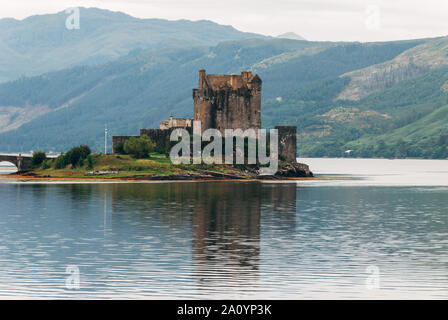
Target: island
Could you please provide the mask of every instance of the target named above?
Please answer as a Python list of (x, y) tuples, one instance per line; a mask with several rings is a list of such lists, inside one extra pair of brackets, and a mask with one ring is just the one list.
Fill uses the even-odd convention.
[(151, 153), (147, 159), (137, 159), (130, 155), (98, 154), (89, 154), (84, 160), (78, 160), (78, 165), (68, 164), (59, 168), (58, 159), (46, 159), (32, 169), (26, 170), (8, 176), (11, 178), (49, 180), (120, 180), (126, 181), (149, 180), (244, 180), (299, 179), (314, 177), (305, 164), (281, 162), (277, 174), (270, 176), (259, 176), (259, 165), (253, 165), (199, 164), (185, 164), (173, 165), (170, 160), (165, 154)]
[[(258, 75), (254, 75), (249, 71), (244, 71), (240, 74), (222, 75), (206, 74), (206, 70), (200, 70), (198, 88), (193, 90), (193, 118), (174, 118), (173, 112), (168, 120), (160, 122), (159, 128), (140, 129), (140, 135), (128, 136), (112, 136), (112, 154), (92, 154), (90, 148), (85, 145), (77, 146), (55, 158), (50, 158), (42, 151), (35, 152), (32, 157), (27, 158), (19, 155), (16, 162), (20, 172), (15, 177), (55, 179), (108, 179), (131, 180), (197, 180), (298, 179), (314, 177), (307, 164), (296, 162), (297, 150), (297, 128), (293, 126), (277, 126), (269, 131), (271, 135), (266, 135), (267, 130), (261, 127), (261, 99), (262, 81)], [(225, 150), (233, 161), (222, 161), (221, 154), (217, 157), (221, 160), (213, 163), (203, 160), (179, 163), (173, 162), (171, 150), (180, 141), (173, 139), (173, 135), (186, 140), (187, 152), (182, 151), (183, 156), (190, 155), (190, 144), (194, 154), (196, 138), (200, 138), (198, 144), (201, 149), (204, 143), (216, 143), (217, 139), (225, 140)], [(275, 169), (266, 174), (266, 164), (260, 160), (267, 158), (269, 152), (270, 164), (275, 161)], [(214, 145), (213, 154), (224, 149), (224, 143)], [(250, 150), (254, 149), (255, 159), (250, 157)], [(228, 140), (232, 146), (227, 149)], [(238, 154), (240, 161), (234, 161)]]

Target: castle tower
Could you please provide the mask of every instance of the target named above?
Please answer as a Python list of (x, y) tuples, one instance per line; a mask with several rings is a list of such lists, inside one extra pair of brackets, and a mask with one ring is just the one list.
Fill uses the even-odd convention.
[(262, 82), (258, 75), (254, 75), (249, 71), (243, 71), (240, 76), (235, 74), (229, 75), (207, 75), (205, 70), (200, 70), (198, 89), (193, 89), (194, 109), (194, 121), (201, 121), (203, 131), (210, 128), (215, 128), (219, 130), (224, 134), (224, 129), (240, 129), (245, 130), (250, 128), (257, 129), (261, 129), (261, 98)]
[(279, 155), (283, 156), (285, 160), (292, 163), (296, 163), (297, 151), (297, 126), (277, 126), (274, 128), (278, 130), (278, 139)]

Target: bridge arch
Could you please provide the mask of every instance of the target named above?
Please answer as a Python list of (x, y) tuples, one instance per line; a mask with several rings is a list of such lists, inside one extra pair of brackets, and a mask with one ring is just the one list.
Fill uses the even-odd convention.
[(13, 163), (9, 161), (0, 161), (0, 174), (10, 174), (18, 172), (18, 168), (17, 168), (16, 164)]
[(1, 155), (0, 153), (0, 162), (7, 162), (11, 163), (17, 167), (17, 171), (21, 171), (30, 169), (32, 166), (31, 156), (22, 156), (21, 154), (17, 155)]

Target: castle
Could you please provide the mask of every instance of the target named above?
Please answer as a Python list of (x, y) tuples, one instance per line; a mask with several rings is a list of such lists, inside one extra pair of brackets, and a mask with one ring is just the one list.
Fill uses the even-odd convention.
[[(249, 71), (244, 71), (239, 75), (208, 75), (205, 70), (200, 70), (198, 88), (193, 90), (193, 98), (194, 102), (193, 119), (186, 118), (178, 119), (171, 114), (170, 119), (160, 122), (159, 129), (140, 129), (140, 135), (147, 134), (158, 147), (164, 148), (173, 130), (179, 128), (187, 129), (191, 134), (193, 130), (193, 121), (200, 121), (202, 132), (210, 128), (219, 129), (223, 135), (225, 129), (261, 129), (261, 99), (262, 81), (258, 75), (254, 75)], [(296, 163), (296, 126), (277, 126), (279, 141), (279, 155), (289, 162)], [(113, 153), (119, 153), (120, 147), (132, 136), (113, 136)]]
[(250, 128), (255, 129), (261, 129), (261, 96), (262, 82), (258, 75), (253, 75), (248, 71), (243, 71), (240, 76), (235, 74), (229, 75), (207, 75), (205, 70), (199, 70), (199, 82), (198, 89), (193, 89), (194, 111), (194, 121), (201, 121), (201, 125), (202, 131), (212, 128), (220, 130), (223, 135), (225, 129), (240, 129), (245, 130)]

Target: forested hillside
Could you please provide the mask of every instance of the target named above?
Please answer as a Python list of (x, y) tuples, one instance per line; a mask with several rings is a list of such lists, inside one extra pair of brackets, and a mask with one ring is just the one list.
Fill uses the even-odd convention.
[[(96, 152), (102, 149), (105, 123), (111, 135), (137, 134), (140, 128), (156, 127), (173, 112), (175, 117), (192, 117), (193, 108), (192, 91), (197, 85), (199, 69), (206, 69), (209, 74), (227, 74), (250, 70), (259, 74), (263, 81), (262, 108), (262, 124), (266, 129), (280, 124), (297, 126), (299, 134), (298, 144), (300, 156), (416, 157), (437, 158), (448, 157), (447, 147), (448, 65), (448, 38), (428, 39), (375, 43), (348, 43), (318, 42), (258, 37), (240, 33), (234, 29), (205, 22), (218, 29), (210, 33), (196, 30), (196, 23), (178, 21), (194, 29), (183, 28), (192, 38), (182, 35), (174, 45), (163, 40), (152, 42), (148, 48), (135, 50), (122, 57), (106, 63), (73, 67), (32, 77), (23, 77), (0, 85), (0, 152), (24, 152), (40, 149), (57, 152), (82, 143), (89, 144)], [(134, 18), (116, 13), (104, 13), (100, 14), (113, 15), (115, 20), (136, 22)], [(172, 23), (157, 21), (160, 25), (159, 34), (171, 29)], [(214, 39), (212, 33), (219, 29), (222, 37)], [(242, 37), (241, 41), (222, 41), (227, 38)], [(188, 39), (188, 44), (182, 44), (182, 39)], [(139, 21), (143, 26), (149, 21)]]
[[(308, 118), (308, 113), (315, 114), (317, 109), (311, 104), (306, 110), (297, 105), (288, 109), (287, 99), (278, 106), (269, 101), (291, 91), (309, 94), (303, 89), (321, 79), (337, 76), (346, 72), (391, 59), (408, 48), (418, 45), (421, 41), (374, 44), (341, 44), (275, 39), (254, 39), (241, 41), (224, 42), (212, 47), (198, 47), (182, 49), (149, 49), (104, 65), (78, 67), (31, 78), (24, 78), (0, 85), (0, 106), (10, 106), (9, 115), (4, 114), (0, 119), (1, 142), (0, 148), (6, 151), (35, 149), (62, 150), (70, 145), (84, 142), (100, 149), (104, 125), (106, 122), (112, 134), (133, 134), (143, 127), (155, 127), (172, 112), (180, 117), (193, 115), (192, 88), (196, 87), (198, 69), (205, 68), (210, 73), (238, 73), (242, 70), (251, 69), (259, 73), (263, 80), (263, 104), (262, 109), (264, 125), (268, 127), (282, 122), (302, 125), (301, 120)], [(318, 100), (326, 101), (325, 94), (316, 92)], [(341, 84), (337, 81), (336, 86), (333, 90), (342, 90)], [(277, 117), (269, 117), (272, 112)]]

